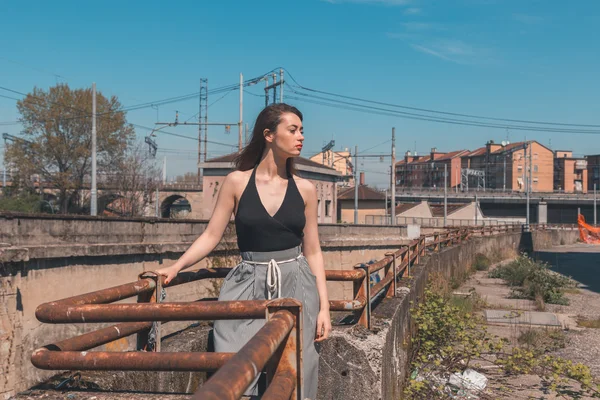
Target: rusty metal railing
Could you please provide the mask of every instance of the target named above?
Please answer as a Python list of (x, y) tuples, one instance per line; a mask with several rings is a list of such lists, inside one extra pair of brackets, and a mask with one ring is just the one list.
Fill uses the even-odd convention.
[[(224, 278), (232, 268), (219, 268), (180, 273), (169, 285), (164, 285), (164, 277), (148, 272), (141, 274), (138, 281), (40, 305), (35, 312), (38, 320), (45, 323), (84, 323), (113, 322), (117, 324), (45, 346), (34, 351), (31, 360), (34, 366), (42, 369), (59, 370), (195, 371), (216, 372), (195, 394), (196, 399), (238, 399), (263, 369), (267, 371), (268, 388), (262, 399), (301, 399), (302, 365), (301, 336), (301, 304), (295, 299), (279, 299), (271, 301), (209, 301), (160, 303), (160, 295), (164, 287), (171, 287), (208, 278)], [(521, 230), (521, 225), (502, 225), (445, 230), (423, 235), (371, 264), (358, 264), (351, 270), (325, 270), (327, 281), (353, 282), (353, 298), (349, 300), (330, 300), (330, 310), (353, 312), (357, 324), (371, 329), (371, 309), (373, 301), (380, 296), (393, 297), (397, 294), (398, 278), (411, 276), (411, 269), (427, 251), (437, 252), (446, 247), (458, 244), (472, 236), (484, 236)], [(267, 320), (264, 326), (238, 353), (186, 352), (160, 352), (160, 322), (230, 319), (263, 319)], [(143, 352), (86, 351), (133, 334), (137, 335), (137, 350), (150, 349)], [(383, 279), (371, 285), (371, 275), (383, 272)], [(138, 303), (112, 303), (137, 296)], [(152, 329), (154, 336), (150, 341)]]
[[(32, 364), (40, 369), (57, 370), (73, 369), (86, 370), (173, 371), (218, 371), (196, 392), (194, 399), (239, 399), (258, 374), (266, 367), (268, 386), (263, 399), (302, 399), (301, 388), (302, 372), (301, 341), (302, 334), (301, 315), (301, 303), (294, 299), (278, 299), (270, 301), (244, 301), (156, 303), (157, 293), (164, 278), (155, 276), (111, 288), (40, 305), (36, 311), (36, 316), (41, 322), (54, 323), (117, 322), (121, 323), (48, 345), (35, 350), (31, 358)], [(187, 321), (229, 319), (255, 319), (266, 318), (267, 322), (238, 353), (200, 352), (157, 352), (158, 348), (153, 348), (154, 352), (126, 352), (86, 351), (96, 347), (138, 333), (138, 345), (148, 342), (148, 332), (154, 321)], [(147, 303), (106, 304), (136, 296), (143, 300), (145, 294)], [(200, 277), (222, 277), (225, 271), (201, 270)], [(168, 286), (172, 286), (193, 280), (189, 274), (183, 274)]]

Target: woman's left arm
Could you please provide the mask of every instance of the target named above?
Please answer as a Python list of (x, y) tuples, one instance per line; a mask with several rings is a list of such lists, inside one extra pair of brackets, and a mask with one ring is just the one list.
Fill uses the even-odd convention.
[(317, 209), (318, 205), (316, 188), (309, 180), (302, 180), (302, 191), (306, 202), (305, 207), (306, 224), (304, 229), (303, 246), (303, 253), (307, 260), (311, 270), (316, 277), (316, 283), (320, 301), (320, 309), (317, 319), (315, 342), (324, 341), (329, 336), (331, 329), (331, 321), (329, 309), (329, 304), (323, 258), (318, 235), (318, 216)]

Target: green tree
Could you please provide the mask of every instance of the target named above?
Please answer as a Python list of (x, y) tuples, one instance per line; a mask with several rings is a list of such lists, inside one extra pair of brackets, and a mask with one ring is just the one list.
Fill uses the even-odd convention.
[[(36, 88), (17, 104), (23, 126), (22, 136), (26, 141), (16, 141), (7, 146), (6, 161), (16, 169), (17, 179), (22, 183), (30, 182), (32, 176), (39, 176), (45, 185), (58, 189), (61, 212), (68, 212), (70, 207), (78, 200), (81, 189), (89, 187), (91, 168), (92, 94), (91, 88), (81, 89), (72, 89), (66, 84), (59, 84), (46, 90)], [(125, 112), (121, 110), (121, 104), (115, 96), (108, 98), (97, 92), (97, 157), (98, 173), (111, 174), (117, 167), (117, 160), (121, 160), (134, 136), (134, 129), (126, 120)]]

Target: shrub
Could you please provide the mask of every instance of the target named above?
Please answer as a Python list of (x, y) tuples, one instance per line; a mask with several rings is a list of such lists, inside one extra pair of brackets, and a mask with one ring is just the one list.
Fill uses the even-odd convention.
[(486, 256), (483, 254), (479, 253), (475, 255), (475, 261), (474, 259), (473, 265), (474, 269), (478, 271), (486, 271), (490, 268), (491, 263), (490, 259)]
[(525, 255), (521, 255), (514, 261), (506, 265), (498, 267), (489, 273), (489, 277), (494, 278), (500, 278), (506, 281), (513, 289), (513, 297), (527, 299), (535, 300), (541, 305), (544, 303), (567, 305), (568, 301), (564, 295), (564, 289), (571, 285), (571, 280), (559, 274), (550, 271), (547, 265), (533, 260)]

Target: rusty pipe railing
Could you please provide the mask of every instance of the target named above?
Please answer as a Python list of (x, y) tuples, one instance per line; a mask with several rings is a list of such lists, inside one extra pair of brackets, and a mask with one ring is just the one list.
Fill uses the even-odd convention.
[[(223, 278), (230, 272), (230, 267), (182, 273), (168, 285), (164, 285), (164, 276), (142, 277), (137, 281), (40, 305), (35, 312), (40, 321), (50, 323), (121, 322), (121, 323), (48, 345), (36, 350), (32, 356), (32, 364), (41, 369), (208, 371), (218, 371), (196, 394), (195, 398), (235, 399), (239, 397), (262, 369), (266, 367), (269, 385), (263, 399), (301, 398), (301, 331), (300, 304), (294, 299), (280, 299), (273, 301), (250, 301), (171, 303), (156, 303), (156, 294), (162, 286), (170, 287), (207, 278)], [(358, 323), (371, 328), (371, 302), (385, 292), (386, 298), (395, 296), (399, 277), (410, 276), (411, 266), (416, 265), (428, 250), (434, 252), (476, 236), (483, 236), (519, 230), (520, 226), (503, 225), (499, 226), (452, 229), (421, 236), (370, 265), (361, 264), (348, 271), (326, 270), (325, 274), (328, 281), (352, 282), (354, 289), (353, 300), (330, 300), (330, 311), (353, 311)], [(148, 331), (156, 321), (235, 319), (242, 318), (268, 318), (265, 326), (237, 353), (217, 353), (97, 352), (88, 350), (137, 333)], [(143, 303), (123, 304), (107, 304), (135, 296)], [(384, 277), (373, 286), (370, 282), (370, 275), (382, 271)], [(538, 225), (534, 229), (549, 229), (547, 225)]]
[[(277, 364), (270, 369), (276, 372), (269, 377), (273, 387), (268, 387), (271, 395), (287, 394), (285, 398), (300, 398), (301, 354), (301, 319), (301, 304), (295, 299), (279, 299), (271, 301), (241, 301), (194, 303), (98, 304), (81, 304), (82, 296), (78, 296), (74, 306), (72, 298), (54, 302), (55, 312), (48, 312), (48, 304), (41, 305), (37, 311), (45, 322), (59, 323), (74, 322), (102, 322), (123, 321), (127, 322), (88, 333), (35, 350), (31, 358), (33, 365), (41, 369), (61, 370), (66, 369), (96, 370), (165, 371), (224, 371), (215, 375), (202, 387), (198, 398), (238, 399), (264, 366), (274, 359)], [(264, 327), (237, 353), (198, 353), (188, 352), (166, 353), (142, 352), (98, 352), (85, 350), (138, 332), (148, 328), (147, 318), (155, 320), (201, 320), (249, 318), (268, 318)], [(83, 300), (94, 301), (92, 297)]]

